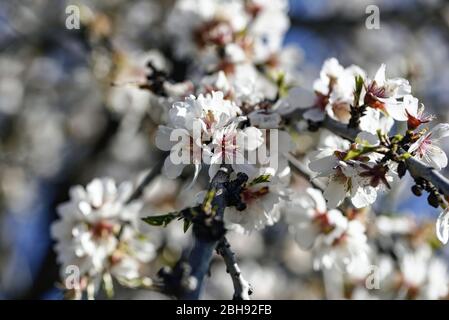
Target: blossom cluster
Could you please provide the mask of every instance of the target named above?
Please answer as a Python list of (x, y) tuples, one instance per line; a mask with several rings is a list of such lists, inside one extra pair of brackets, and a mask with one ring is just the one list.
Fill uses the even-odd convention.
[(142, 276), (142, 267), (155, 257), (155, 248), (146, 235), (140, 232), (137, 225), (142, 204), (138, 201), (127, 203), (127, 199), (131, 196), (133, 189), (132, 184), (125, 182), (117, 186), (111, 178), (94, 179), (85, 188), (77, 186), (71, 188), (69, 201), (60, 205), (58, 211), (61, 219), (52, 225), (52, 236), (57, 242), (55, 249), (58, 254), (58, 260), (61, 264), (61, 275), (64, 280), (72, 271), (73, 266), (77, 268), (69, 288), (74, 296), (81, 298), (83, 292), (87, 292), (90, 299), (100, 290), (102, 282), (106, 286), (112, 286), (112, 278), (129, 285), (134, 283), (147, 282)]
[[(448, 295), (449, 280), (445, 264), (434, 254), (430, 245), (433, 234), (415, 241), (410, 240), (422, 230), (406, 222), (377, 215), (376, 201), (403, 182), (408, 159), (412, 158), (437, 171), (447, 166), (447, 158), (441, 143), (449, 134), (449, 124), (438, 124), (431, 129), (425, 126), (435, 118), (425, 113), (424, 106), (412, 93), (410, 82), (402, 78), (387, 78), (384, 63), (373, 76), (358, 66), (343, 67), (335, 58), (326, 59), (310, 93), (295, 82), (300, 53), (282, 45), (288, 26), (287, 1), (243, 0), (176, 0), (164, 21), (162, 31), (170, 42), (170, 54), (161, 47), (128, 59), (116, 58), (117, 66), (107, 100), (110, 108), (123, 117), (122, 126), (138, 131), (145, 119), (151, 118), (150, 134), (155, 147), (151, 150), (165, 156), (161, 174), (170, 179), (189, 176), (190, 184), (179, 193), (175, 186), (175, 203), (186, 192), (195, 191), (196, 201), (190, 201), (189, 207), (203, 202), (207, 194), (202, 183), (212, 181), (222, 165), (232, 167), (231, 180), (243, 173), (248, 178), (238, 190), (243, 207), (226, 206), (223, 217), (228, 234), (252, 235), (277, 223), (286, 225), (301, 250), (307, 250), (311, 256), (313, 270), (338, 273), (351, 287), (351, 298), (442, 298)], [(53, 225), (52, 231), (62, 272), (69, 265), (79, 266), (82, 276), (81, 286), (77, 293), (96, 290), (111, 277), (126, 285), (148, 282), (141, 269), (156, 257), (156, 247), (138, 227), (143, 205), (140, 200), (129, 201), (133, 187), (125, 182), (118, 186), (110, 179), (95, 179), (85, 188), (75, 187), (71, 190), (70, 201), (58, 208), (62, 218)], [(437, 221), (437, 238), (445, 244), (449, 238), (449, 214), (440, 191), (428, 182), (414, 179), (414, 193), (429, 192), (429, 202), (444, 209)], [(382, 285), (391, 290), (375, 296), (361, 285), (369, 276), (372, 265), (379, 266)], [(158, 225), (166, 226), (176, 217), (183, 218), (186, 231), (190, 223), (186, 217), (170, 213)], [(354, 137), (333, 131), (329, 124), (356, 133)], [(382, 240), (396, 238), (399, 233), (401, 240), (385, 249)], [(310, 138), (306, 146), (303, 138)]]

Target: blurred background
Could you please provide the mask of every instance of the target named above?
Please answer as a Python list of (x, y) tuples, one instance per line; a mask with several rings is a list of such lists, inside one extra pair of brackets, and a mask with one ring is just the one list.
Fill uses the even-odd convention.
[[(0, 299), (59, 299), (64, 296), (58, 286), (59, 272), (48, 227), (57, 218), (55, 206), (68, 199), (68, 191), (71, 185), (85, 184), (96, 176), (110, 176), (119, 181), (127, 179), (135, 181), (142, 172), (152, 166), (158, 154), (153, 145), (155, 125), (152, 112), (144, 105), (150, 103), (150, 96), (132, 100), (111, 86), (111, 74), (117, 73), (117, 61), (164, 45), (160, 35), (162, 21), (172, 1), (147, 1), (96, 0), (86, 1), (0, 0)], [(441, 122), (449, 120), (449, 3), (442, 0), (319, 0), (311, 1), (290, 0), (291, 27), (285, 41), (300, 49), (299, 73), (301, 83), (311, 85), (318, 76), (323, 60), (336, 56), (342, 65), (358, 64), (372, 75), (382, 62), (387, 64), (387, 75), (409, 78), (414, 93)], [(256, 283), (255, 298), (321, 298), (322, 290), (310, 274), (310, 255), (300, 250), (285, 233), (285, 226), (281, 223), (249, 236), (231, 235), (230, 240), (241, 261), (242, 270), (251, 283)], [(396, 190), (396, 202), (382, 209), (415, 215), (417, 219), (436, 218), (436, 211), (429, 207), (425, 199), (411, 196), (408, 187)], [(178, 189), (176, 182), (160, 178), (147, 188), (145, 196), (152, 212), (167, 212)], [(164, 231), (154, 230), (162, 254), (166, 260), (175, 260), (187, 242), (179, 224)], [(232, 286), (221, 262), (212, 265), (212, 278), (206, 289), (206, 298), (228, 298), (232, 296)], [(68, 4), (83, 4), (96, 14), (89, 23), (89, 29), (69, 30), (64, 26)], [(380, 29), (368, 30), (365, 25), (366, 6), (375, 3), (380, 9)], [(118, 294), (118, 298), (164, 298), (155, 292), (122, 290)], [(172, 67), (183, 72), (180, 62)], [(112, 53), (112, 45), (119, 53)]]

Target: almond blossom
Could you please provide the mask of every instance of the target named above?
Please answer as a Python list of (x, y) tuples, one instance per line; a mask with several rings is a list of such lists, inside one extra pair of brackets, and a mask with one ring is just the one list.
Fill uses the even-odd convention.
[[(238, 116), (240, 110), (233, 102), (224, 99), (222, 92), (214, 92), (204, 95), (200, 94), (197, 98), (193, 96), (187, 97), (185, 101), (175, 102), (169, 112), (169, 121), (168, 126), (160, 125), (156, 137), (156, 146), (160, 149), (166, 151), (170, 151), (171, 155), (165, 160), (163, 171), (170, 177), (174, 178), (180, 175), (184, 167), (189, 164), (195, 164), (198, 172), (202, 160), (210, 156), (210, 148), (205, 144), (213, 138), (215, 133), (221, 134), (223, 128)], [(186, 158), (180, 160), (177, 158), (180, 152)]]
[(327, 178), (326, 187), (324, 191), (324, 195), (330, 208), (334, 208), (340, 205), (345, 198), (349, 197), (353, 205), (357, 208), (361, 208), (371, 204), (377, 199), (377, 191), (381, 188), (383, 183), (391, 179), (387, 176), (388, 171), (382, 171), (382, 167), (379, 166), (367, 156), (362, 156), (357, 159), (345, 160), (349, 147), (349, 142), (339, 138), (331, 140), (328, 138), (329, 144), (321, 148), (318, 151), (311, 153), (309, 167), (315, 174), (315, 178)]
[(413, 130), (417, 128), (421, 125), (429, 122), (433, 120), (435, 116), (423, 114), (425, 109), (423, 104), (419, 104), (418, 99), (410, 95), (406, 95), (403, 99), (403, 104), (405, 105), (407, 117), (408, 117), (407, 122), (409, 130)]
[(370, 107), (381, 110), (394, 119), (400, 121), (407, 121), (406, 106), (403, 102), (398, 100), (411, 93), (411, 88), (408, 81), (402, 78), (397, 78), (387, 79), (385, 73), (386, 68), (385, 64), (382, 64), (376, 73), (374, 78), (366, 87), (366, 92), (364, 98), (364, 103)]
[(58, 254), (58, 260), (62, 265), (63, 274), (68, 266), (75, 266), (79, 268), (81, 280), (79, 290), (83, 291), (87, 290), (92, 294), (99, 289), (104, 276), (112, 276), (118, 280), (124, 282), (136, 280), (143, 277), (140, 270), (143, 263), (149, 262), (155, 256), (155, 248), (145, 235), (138, 231), (139, 212), (142, 206), (141, 202), (135, 201), (128, 204), (126, 202), (133, 191), (132, 184), (125, 182), (117, 186), (111, 178), (93, 179), (86, 187), (78, 186), (70, 188), (70, 200), (57, 208), (61, 219), (53, 224), (51, 228), (52, 235), (56, 241), (55, 249)]
[(312, 249), (314, 253), (314, 268), (318, 270), (324, 268), (329, 269), (334, 267), (343, 268), (342, 270), (348, 272), (355, 272), (354, 267), (368, 266), (368, 253), (369, 249), (367, 243), (364, 226), (357, 220), (349, 220), (337, 209), (328, 210), (321, 191), (317, 189), (308, 188), (305, 194), (295, 195), (290, 202), (286, 204), (285, 209), (286, 218), (291, 227), (290, 230), (295, 236), (296, 240), (301, 247), (305, 249)]
[[(250, 233), (254, 231), (260, 230), (268, 226), (272, 225), (279, 220), (281, 208), (286, 195), (282, 182), (272, 169), (260, 169), (257, 173), (252, 175), (244, 187), (241, 193), (242, 200), (246, 205), (245, 210), (239, 211), (234, 207), (229, 207), (225, 209), (224, 221), (229, 229), (242, 233)], [(265, 177), (268, 179), (263, 179), (259, 181), (260, 177)]]
[(446, 155), (444, 151), (441, 146), (442, 139), (449, 137), (449, 124), (445, 123), (436, 125), (430, 132), (423, 135), (414, 143), (410, 147), (408, 151), (416, 158), (420, 160), (434, 168), (440, 170), (447, 166), (448, 160)]
[(315, 81), (313, 87), (317, 96), (314, 108), (312, 108), (304, 114), (304, 118), (314, 121), (322, 121), (326, 113), (333, 118), (338, 120), (344, 123), (348, 123), (350, 116), (350, 105), (354, 103), (355, 77), (360, 76), (364, 77), (364, 71), (357, 66), (353, 65), (347, 68), (340, 65), (337, 59), (332, 58), (325, 61), (320, 72), (320, 78)]

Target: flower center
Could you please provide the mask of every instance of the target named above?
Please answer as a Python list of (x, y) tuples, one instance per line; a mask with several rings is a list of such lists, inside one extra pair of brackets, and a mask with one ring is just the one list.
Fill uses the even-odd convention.
[(259, 199), (265, 195), (269, 192), (269, 188), (270, 187), (266, 186), (256, 191), (252, 191), (246, 188), (244, 189), (243, 190), (241, 194), (243, 201), (247, 204), (249, 204), (253, 202), (258, 199)]

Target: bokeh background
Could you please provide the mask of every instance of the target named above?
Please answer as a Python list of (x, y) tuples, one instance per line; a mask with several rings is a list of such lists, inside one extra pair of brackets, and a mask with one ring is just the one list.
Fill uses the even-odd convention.
[[(113, 91), (107, 79), (115, 64), (110, 52), (111, 43), (125, 53), (145, 52), (161, 42), (159, 25), (171, 1), (116, 1), (0, 0), (0, 299), (61, 299), (63, 295), (57, 284), (59, 273), (49, 232), (50, 223), (56, 219), (56, 205), (67, 200), (69, 186), (83, 184), (98, 176), (111, 176), (119, 181), (134, 180), (154, 163), (157, 153), (152, 142), (155, 125), (151, 118), (137, 103), (127, 101)], [(285, 41), (300, 48), (299, 67), (300, 83), (311, 85), (326, 58), (334, 56), (344, 65), (357, 64), (373, 74), (381, 63), (387, 63), (387, 73), (392, 76), (401, 76), (409, 79), (414, 93), (441, 122), (449, 120), (449, 3), (442, 0), (344, 0), (290, 0), (291, 28)], [(286, 234), (284, 224), (280, 223), (252, 236), (230, 236), (230, 241), (242, 262), (242, 269), (249, 281), (256, 285), (255, 298), (320, 298), (321, 290), (310, 275), (310, 256), (297, 248)], [(397, 188), (394, 201), (381, 201), (383, 210), (413, 215), (418, 219), (435, 218), (437, 212), (427, 205), (426, 199), (413, 197), (407, 188)], [(88, 34), (83, 30), (67, 30), (64, 25), (66, 16), (65, 9), (68, 4), (83, 4), (99, 13), (93, 33)], [(177, 183), (160, 179), (147, 189), (146, 198), (154, 211), (166, 212), (178, 189)], [(179, 225), (174, 225), (164, 232), (155, 229), (155, 237), (164, 247), (162, 255), (172, 261), (188, 242)], [(229, 298), (233, 289), (222, 264), (213, 262), (211, 279), (206, 290), (206, 298)], [(375, 3), (380, 9), (380, 30), (368, 30), (365, 26), (365, 7)], [(119, 298), (164, 298), (156, 293), (123, 289), (117, 293)], [(134, 105), (131, 111), (122, 106)]]

